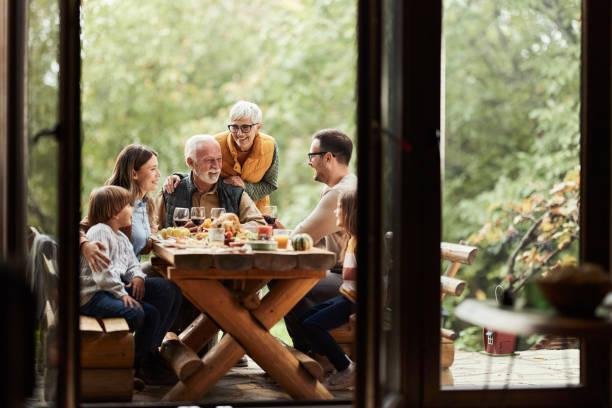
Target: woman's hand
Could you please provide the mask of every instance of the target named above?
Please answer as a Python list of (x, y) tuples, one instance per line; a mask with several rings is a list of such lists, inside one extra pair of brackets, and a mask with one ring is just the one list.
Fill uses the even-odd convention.
[(245, 188), (245, 185), (243, 180), (238, 176), (232, 176), (225, 178), (224, 181), (227, 184), (233, 185), (238, 187)]
[(91, 269), (95, 272), (100, 272), (110, 266), (110, 259), (106, 256), (105, 252), (107, 248), (103, 243), (98, 241), (94, 241), (90, 242), (84, 242), (81, 246), (81, 252)]
[(163, 188), (164, 191), (169, 194), (173, 193), (176, 187), (179, 183), (181, 180), (179, 176), (173, 174), (167, 177), (164, 183)]
[(132, 297), (137, 300), (142, 300), (144, 296), (145, 292), (144, 279), (140, 277), (134, 277), (131, 282), (127, 287), (131, 287), (132, 289)]
[(142, 307), (139, 302), (135, 300), (135, 299), (128, 295), (124, 295), (123, 297), (122, 295), (122, 300), (125, 307), (135, 308), (142, 309)]

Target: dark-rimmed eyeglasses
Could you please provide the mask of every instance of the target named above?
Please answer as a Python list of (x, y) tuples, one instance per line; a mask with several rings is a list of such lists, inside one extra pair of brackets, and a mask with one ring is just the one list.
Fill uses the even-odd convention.
[(322, 151), (320, 152), (316, 152), (308, 153), (308, 161), (311, 161), (314, 156), (322, 156), (328, 153), (333, 154), (331, 155), (335, 157), (335, 154), (332, 152), (326, 151)]
[(239, 129), (243, 133), (247, 133), (251, 131), (252, 127), (258, 124), (259, 123), (255, 123), (251, 124), (237, 125), (231, 124), (227, 126), (228, 130), (232, 133), (238, 133)]

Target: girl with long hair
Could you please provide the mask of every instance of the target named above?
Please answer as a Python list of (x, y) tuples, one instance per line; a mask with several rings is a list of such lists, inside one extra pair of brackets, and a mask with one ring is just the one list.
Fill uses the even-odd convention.
[(335, 372), (325, 378), (324, 385), (331, 390), (337, 390), (351, 387), (354, 383), (355, 364), (345, 353), (329, 333), (329, 331), (347, 323), (351, 314), (355, 312), (357, 295), (355, 282), (357, 275), (357, 266), (355, 254), (357, 247), (357, 206), (356, 191), (346, 191), (339, 197), (336, 211), (337, 225), (345, 230), (350, 236), (343, 263), (343, 283), (340, 289), (340, 295), (315, 306), (302, 317), (301, 324), (312, 352), (325, 355), (334, 366)]

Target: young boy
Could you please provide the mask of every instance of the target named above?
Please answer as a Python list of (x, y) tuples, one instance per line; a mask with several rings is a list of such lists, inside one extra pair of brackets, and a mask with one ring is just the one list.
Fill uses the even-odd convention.
[(111, 317), (124, 317), (131, 329), (135, 331), (136, 376), (151, 385), (173, 384), (177, 380), (175, 375), (164, 365), (157, 350), (164, 336), (176, 317), (180, 303), (175, 300), (180, 298), (180, 291), (176, 285), (162, 278), (148, 277), (144, 274), (134, 253), (132, 243), (120, 229), (131, 224), (132, 212), (130, 193), (125, 188), (114, 186), (105, 186), (93, 190), (90, 196), (88, 219), (92, 226), (87, 233), (88, 241), (100, 241), (106, 249), (106, 254), (110, 260), (109, 266), (98, 272), (92, 271), (85, 259), (81, 256), (81, 295), (80, 310), (82, 314), (100, 318)]

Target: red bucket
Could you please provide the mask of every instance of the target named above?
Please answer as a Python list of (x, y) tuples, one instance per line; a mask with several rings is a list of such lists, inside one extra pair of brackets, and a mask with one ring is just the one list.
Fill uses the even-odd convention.
[(515, 351), (517, 337), (515, 335), (492, 330), (493, 329), (483, 328), (483, 338), (484, 352), (487, 354), (499, 356), (508, 355), (512, 355)]

